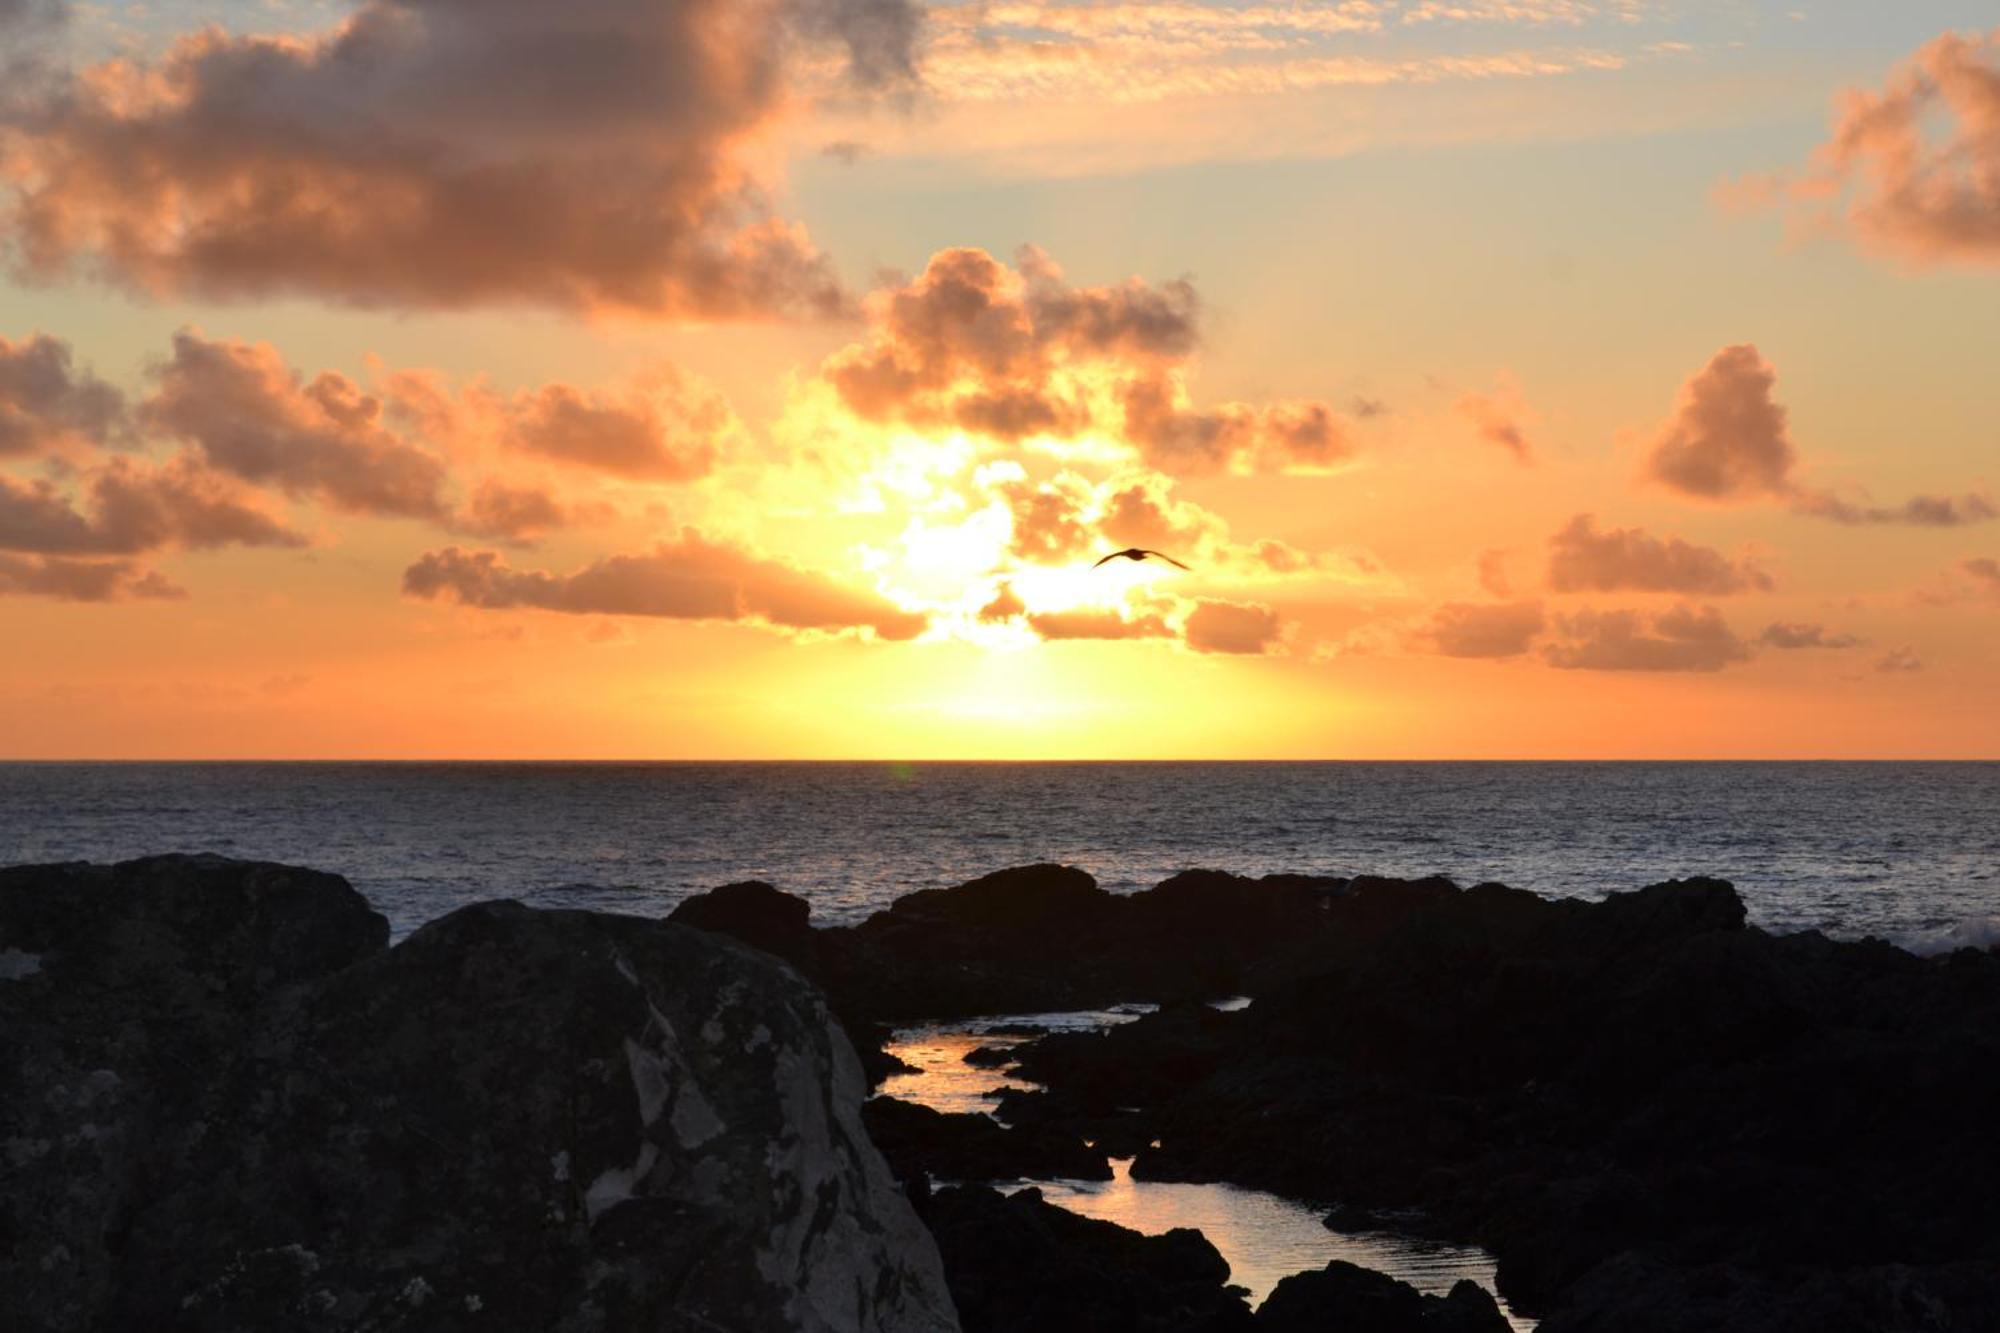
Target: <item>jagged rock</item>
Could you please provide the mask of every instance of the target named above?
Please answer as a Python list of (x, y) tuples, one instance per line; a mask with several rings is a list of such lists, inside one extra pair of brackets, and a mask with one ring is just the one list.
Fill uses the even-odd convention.
[(0, 985), (0, 1015), (11, 1038), (0, 1057), (0, 1142), (9, 1156), (8, 1188), (0, 1198), (0, 1325), (28, 1330), (94, 1327), (235, 1330), (951, 1329), (957, 1327), (934, 1247), (861, 1127), (862, 1071), (819, 997), (781, 963), (712, 935), (641, 919), (490, 903), (462, 909), (384, 951), (382, 922), (337, 878), (207, 858), (163, 858), (110, 868), (32, 868), (0, 873), (0, 952), (40, 960)]
[(1257, 1333), (1507, 1333), (1511, 1328), (1492, 1296), (1473, 1282), (1461, 1279), (1445, 1298), (1429, 1295), (1384, 1274), (1336, 1260), (1319, 1270), (1290, 1275), (1280, 1281), (1256, 1312)]
[(1033, 1188), (1005, 1197), (990, 1189), (969, 1186), (940, 1190), (923, 1204), (924, 1218), (936, 1236), (966, 1333), (1251, 1333), (1254, 1327), (1241, 1289), (1227, 1286), (1228, 1264), (1198, 1232), (1181, 1228), (1153, 1238), (1101, 1221), (1081, 1217), (1050, 1204)]
[(947, 1113), (880, 1095), (864, 1104), (862, 1120), (898, 1178), (912, 1183), (924, 1176), (941, 1181), (972, 1182), (1038, 1179), (1110, 1180), (1113, 1176), (1104, 1152), (1091, 1150), (1075, 1135), (1037, 1126), (1008, 1128), (983, 1115)]

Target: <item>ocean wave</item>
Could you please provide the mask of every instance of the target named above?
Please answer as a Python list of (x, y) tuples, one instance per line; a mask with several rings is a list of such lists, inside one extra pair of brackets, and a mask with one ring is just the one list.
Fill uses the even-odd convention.
[(1968, 948), (1983, 950), (2000, 948), (2000, 916), (1983, 915), (1963, 919), (1941, 928), (1915, 932), (1897, 941), (1910, 952), (1923, 956), (1937, 956)]

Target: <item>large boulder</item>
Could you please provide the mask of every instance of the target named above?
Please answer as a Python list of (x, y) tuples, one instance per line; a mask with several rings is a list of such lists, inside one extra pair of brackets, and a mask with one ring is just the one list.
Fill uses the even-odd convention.
[(33, 958), (0, 980), (0, 1025), (28, 1037), (0, 1053), (0, 1150), (7, 1152), (9, 1188), (0, 1197), (0, 1324), (10, 1328), (674, 1330), (711, 1329), (945, 1330), (957, 1327), (935, 1248), (861, 1127), (862, 1070), (818, 994), (782, 963), (717, 936), (649, 920), (489, 903), (460, 910), (385, 951), (380, 920), (335, 878), (213, 860), (168, 859), (99, 870), (65, 867), (0, 875), (0, 958)]

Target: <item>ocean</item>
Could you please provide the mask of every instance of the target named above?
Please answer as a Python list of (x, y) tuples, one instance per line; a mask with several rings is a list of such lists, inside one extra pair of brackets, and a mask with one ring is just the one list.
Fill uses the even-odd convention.
[(1735, 881), (1756, 925), (1850, 937), (1872, 934), (1927, 951), (2000, 939), (2000, 763), (666, 763), (0, 763), (0, 864), (117, 859), (168, 851), (206, 851), (306, 865), (343, 874), (388, 916), (398, 937), (468, 901), (507, 896), (535, 904), (661, 915), (685, 896), (733, 880), (761, 878), (809, 899), (818, 924), (853, 922), (912, 889), (950, 885), (1011, 865), (1050, 860), (1082, 866), (1113, 891), (1138, 890), (1190, 866), (1258, 873), (1446, 875), (1466, 884), (1492, 879), (1546, 894), (1595, 897), (1683, 875), (1714, 875)]

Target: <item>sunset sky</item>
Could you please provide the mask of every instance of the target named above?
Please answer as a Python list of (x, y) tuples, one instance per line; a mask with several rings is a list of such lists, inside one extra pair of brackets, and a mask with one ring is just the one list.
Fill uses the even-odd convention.
[[(2000, 47), (1991, 0), (1334, 0), (1330, 3), (828, 0), (151, 0), (143, 5), (0, 2), (0, 757), (1308, 758), (1996, 757), (2000, 743)], [(1092, 565), (1124, 546), (1158, 548), (1191, 565)]]

